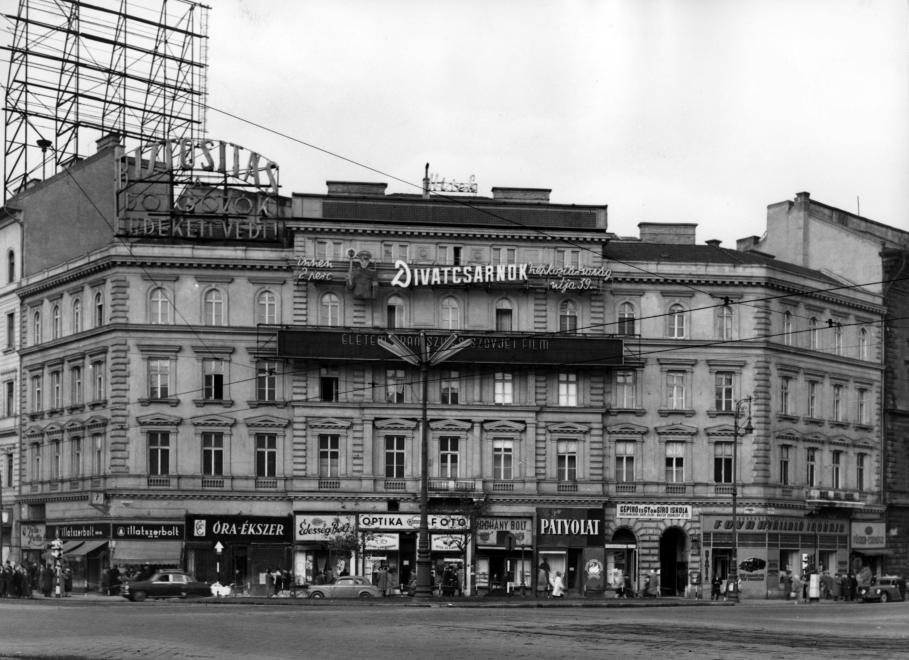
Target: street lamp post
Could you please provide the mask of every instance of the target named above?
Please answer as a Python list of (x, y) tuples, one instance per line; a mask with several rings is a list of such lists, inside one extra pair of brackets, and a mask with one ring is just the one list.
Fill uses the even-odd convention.
[(379, 339), (377, 343), (382, 347), (406, 362), (419, 368), (421, 381), (421, 425), (419, 521), (416, 564), (417, 578), (414, 598), (430, 598), (432, 594), (431, 561), (428, 521), (428, 479), (429, 467), (428, 452), (429, 440), (428, 417), (428, 378), (429, 368), (443, 362), (474, 343), (472, 339), (459, 340), (456, 334), (449, 335), (436, 347), (430, 347), (425, 331), (421, 331), (418, 351), (411, 350), (406, 344), (393, 334), (389, 334), (387, 340)]
[(733, 532), (731, 565), (729, 570), (728, 579), (731, 586), (727, 587), (727, 598), (735, 602), (739, 602), (738, 569), (738, 522), (737, 518), (738, 460), (738, 439), (740, 434), (739, 423), (739, 416), (743, 409), (747, 406), (748, 414), (746, 425), (741, 431), (744, 436), (754, 431), (751, 422), (751, 397), (747, 397), (736, 402), (734, 412), (733, 437), (732, 478), (732, 522)]

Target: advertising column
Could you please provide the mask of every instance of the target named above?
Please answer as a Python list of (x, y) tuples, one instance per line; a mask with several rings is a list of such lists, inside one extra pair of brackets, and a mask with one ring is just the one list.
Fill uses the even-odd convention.
[(603, 592), (604, 531), (604, 512), (602, 508), (589, 509), (575, 508), (537, 508), (536, 541), (538, 552), (538, 574), (548, 574), (551, 581), (559, 573), (568, 592), (581, 595), (599, 595)]

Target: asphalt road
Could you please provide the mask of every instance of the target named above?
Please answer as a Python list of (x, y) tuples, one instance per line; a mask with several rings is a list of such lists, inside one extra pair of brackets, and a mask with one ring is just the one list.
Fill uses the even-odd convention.
[(579, 607), (580, 603), (565, 602), (549, 607), (521, 607), (511, 602), (482, 607), (474, 604), (435, 602), (428, 606), (406, 601), (337, 604), (248, 603), (159, 601), (132, 604), (124, 600), (87, 600), (76, 597), (64, 600), (0, 601), (0, 658), (112, 659), (145, 658), (208, 660), (310, 658), (405, 658), (496, 660), (535, 658), (695, 658), (702, 660), (801, 658), (909, 658), (909, 603), (872, 604), (840, 603), (798, 604), (755, 600), (734, 606), (700, 604), (696, 606), (659, 603), (621, 607)]

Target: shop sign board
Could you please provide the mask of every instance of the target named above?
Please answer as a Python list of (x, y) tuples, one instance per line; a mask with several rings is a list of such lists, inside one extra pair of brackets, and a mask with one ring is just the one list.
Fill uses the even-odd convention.
[(45, 523), (22, 522), (20, 525), (20, 541), (22, 550), (44, 550), (48, 538), (46, 534), (46, 528)]
[(467, 546), (468, 536), (463, 534), (430, 534), (430, 547), (431, 551), (444, 552), (463, 552)]
[(134, 521), (113, 522), (113, 538), (127, 540), (184, 540), (185, 525), (183, 521), (178, 523)]
[(499, 532), (510, 532), (514, 537), (514, 547), (533, 548), (533, 527), (531, 518), (482, 517), (477, 520), (477, 545), (487, 547), (505, 547), (499, 543)]
[(187, 541), (208, 541), (212, 543), (219, 541), (250, 542), (292, 542), (291, 519), (287, 516), (194, 515), (186, 514)]
[(338, 536), (345, 536), (355, 533), (355, 515), (315, 514), (298, 514), (294, 516), (294, 540), (299, 541), (313, 541), (326, 542)]
[(54, 524), (48, 523), (46, 526), (46, 538), (51, 539), (58, 538), (62, 540), (92, 540), (109, 539), (111, 536), (111, 523), (58, 523)]
[(537, 508), (537, 547), (548, 546), (581, 547), (597, 546), (602, 547), (604, 543), (604, 514), (602, 509), (560, 508)]
[[(844, 520), (786, 517), (762, 516), (751, 516), (743, 515), (737, 517), (737, 524), (739, 531), (760, 532), (778, 532), (801, 533), (832, 534), (842, 535), (849, 533), (849, 522)], [(714, 532), (733, 531), (732, 515), (720, 516), (711, 516), (703, 516), (703, 531), (708, 532)]]
[(881, 549), (886, 547), (885, 526), (885, 522), (876, 522), (858, 521), (851, 523), (851, 545), (853, 550), (858, 550)]
[(675, 519), (692, 520), (692, 506), (685, 504), (673, 504), (619, 503), (616, 507), (616, 518), (647, 520), (658, 520)]
[(395, 533), (366, 533), (364, 536), (364, 547), (366, 551), (390, 551), (399, 549), (399, 534)]
[[(358, 526), (360, 530), (388, 530), (415, 531), (419, 529), (420, 515), (415, 513), (402, 513), (396, 514), (385, 513), (381, 514), (358, 514)], [(467, 517), (458, 515), (443, 515), (429, 514), (427, 520), (429, 529), (435, 531), (467, 531), (469, 526)]]

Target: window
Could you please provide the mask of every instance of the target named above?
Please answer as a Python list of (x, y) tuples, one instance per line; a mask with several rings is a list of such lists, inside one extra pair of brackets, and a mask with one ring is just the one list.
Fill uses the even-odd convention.
[(71, 405), (75, 406), (83, 404), (83, 391), (82, 368), (81, 366), (72, 366), (70, 370), (71, 383), (70, 400)]
[(92, 395), (93, 401), (101, 401), (106, 399), (106, 385), (105, 362), (100, 360), (91, 362), (92, 382)]
[(440, 385), (440, 400), (443, 405), (459, 405), (459, 371), (450, 370), (443, 373)]
[(715, 410), (725, 412), (732, 412), (734, 404), (734, 374), (731, 372), (717, 372), (715, 375)]
[(783, 343), (786, 345), (792, 345), (793, 331), (792, 316), (791, 312), (787, 311), (783, 313), (782, 326)]
[(687, 386), (686, 382), (687, 378), (686, 372), (680, 371), (668, 371), (666, 374), (666, 404), (668, 409), (673, 410), (682, 410), (686, 409), (687, 394), (686, 390)]
[(383, 260), (394, 264), (395, 260), (408, 261), (408, 245), (406, 244), (385, 243), (383, 246)]
[(578, 447), (577, 441), (571, 440), (558, 440), (556, 444), (557, 472), (557, 480), (561, 482), (573, 482), (577, 480)]
[(818, 401), (819, 383), (816, 381), (808, 381), (808, 402), (807, 417), (816, 419), (819, 417), (818, 410)]
[(224, 472), (223, 469), (224, 450), (223, 433), (219, 432), (202, 432), (202, 474), (205, 476), (222, 476)]
[(72, 333), (79, 333), (82, 329), (82, 319), (81, 300), (77, 298), (72, 301)]
[(833, 325), (834, 351), (835, 355), (843, 355), (843, 343), (844, 333), (842, 325), (840, 322), (834, 322)]
[(617, 333), (623, 335), (632, 335), (636, 334), (636, 315), (634, 306), (628, 302), (624, 302), (619, 305), (617, 319)]
[(4, 382), (4, 411), (3, 409), (4, 416), (9, 417), (15, 415), (15, 381), (9, 380)]
[(686, 338), (686, 325), (685, 310), (682, 305), (677, 303), (670, 306), (667, 315), (667, 337), (672, 338)]
[(508, 439), (493, 439), (493, 479), (500, 481), (509, 481), (513, 479), (513, 472), (514, 454), (513, 441)]
[(462, 261), (462, 254), (463, 250), (461, 246), (440, 245), (438, 249), (438, 262), (445, 265), (461, 265)]
[(494, 404), (511, 404), (514, 402), (513, 397), (513, 375), (509, 372), (495, 372), (494, 377)]
[(13, 283), (16, 278), (16, 261), (15, 254), (11, 249), (7, 256), (7, 283)]
[(170, 474), (170, 433), (163, 431), (157, 431), (148, 433), (148, 448), (149, 452), (148, 465), (149, 476), (164, 476)]
[(319, 477), (339, 477), (339, 472), (340, 450), (339, 448), (340, 436), (335, 434), (320, 434), (318, 438), (319, 446)]
[(455, 436), (441, 436), (439, 440), (440, 453), (439, 451), (440, 477), (447, 479), (459, 479), (459, 438)]
[(5, 472), (4, 477), (3, 484), (10, 487), (13, 483), (14, 466), (13, 463), (14, 459), (14, 455), (11, 451), (6, 454)]
[(7, 313), (6, 318), (6, 349), (15, 349), (15, 313)]
[(633, 409), (637, 408), (636, 392), (636, 372), (629, 370), (620, 370), (616, 372), (616, 395), (615, 404), (617, 408), (624, 409)]
[(509, 332), (513, 330), (513, 313), (512, 304), (509, 300), (503, 299), (496, 302), (495, 317), (495, 330), (501, 332)]
[(50, 467), (51, 473), (50, 478), (53, 480), (58, 480), (61, 476), (61, 440), (53, 440), (50, 444)]
[(33, 341), (33, 345), (40, 344), (42, 340), (41, 325), (41, 316), (40, 311), (35, 311), (33, 314), (32, 333)]
[(779, 478), (781, 485), (786, 486), (791, 483), (790, 476), (790, 447), (785, 445), (780, 447), (779, 464)]
[(842, 459), (843, 451), (833, 451), (831, 457), (831, 484), (834, 489), (838, 489), (842, 488), (841, 477)]
[(449, 296), (444, 298), (441, 302), (441, 329), (453, 330), (460, 329), (461, 324), (460, 319), (460, 309), (458, 301), (454, 298)]
[(256, 477), (276, 477), (277, 453), (277, 436), (273, 434), (255, 434), (255, 461)]
[(493, 247), (491, 250), (491, 260), (494, 265), (499, 265), (516, 264), (516, 248), (502, 247)]
[(33, 481), (42, 481), (41, 458), (41, 444), (36, 442), (31, 444), (31, 448), (30, 449), (32, 470), (31, 475)]
[(402, 369), (386, 369), (386, 402), (391, 403), (404, 403), (405, 371)]
[(734, 443), (728, 442), (718, 442), (714, 444), (714, 483), (733, 483), (733, 459)]
[(578, 326), (577, 305), (572, 301), (563, 301), (559, 308), (559, 331), (565, 333), (573, 334), (577, 332)]
[(405, 463), (405, 437), (401, 435), (389, 435), (385, 437), (385, 477), (392, 479), (400, 479), (404, 478)]
[(92, 434), (92, 470), (94, 475), (102, 475), (104, 472), (104, 449), (103, 436), (100, 434)]
[(340, 325), (340, 299), (335, 293), (326, 293), (320, 298), (319, 315), (319, 324), (325, 326), (330, 326), (334, 327)]
[(214, 326), (221, 326), (225, 325), (225, 307), (223, 295), (221, 291), (217, 289), (210, 289), (204, 294), (203, 303), (203, 324)]
[(819, 346), (819, 333), (818, 322), (815, 317), (811, 317), (808, 322), (808, 330), (809, 348), (813, 350), (817, 350)]
[(256, 367), (256, 400), (262, 402), (272, 402), (276, 400), (276, 379), (277, 363), (269, 361), (258, 361)]
[(82, 438), (78, 436), (75, 436), (70, 439), (71, 445), (71, 468), (70, 473), (73, 478), (77, 478), (81, 476), (82, 470)]
[(635, 443), (631, 441), (620, 441), (615, 443), (615, 481), (618, 483), (629, 483), (635, 481), (634, 469), (635, 457)]
[(224, 360), (220, 359), (202, 359), (203, 383), (203, 399), (210, 401), (214, 400), (219, 401), (225, 399), (224, 388)]
[(558, 376), (558, 405), (563, 406), (578, 406), (578, 391), (577, 374), (572, 372), (560, 372)]
[(787, 415), (791, 414), (791, 388), (792, 378), (787, 376), (781, 377), (780, 388), (780, 414)]
[(317, 240), (316, 239), (314, 248), (315, 258), (318, 260), (342, 259), (343, 245), (341, 241)]
[(170, 324), (170, 303), (165, 290), (163, 288), (157, 287), (151, 291), (150, 298), (150, 324)]
[(388, 299), (386, 307), (386, 327), (390, 329), (404, 327), (404, 302), (399, 296), (393, 296)]
[(868, 332), (866, 328), (862, 328), (859, 332), (859, 342), (858, 347), (859, 359), (866, 360), (868, 359)]
[(806, 453), (806, 485), (809, 487), (815, 487), (817, 484), (817, 448), (807, 448)]
[(832, 402), (833, 414), (833, 420), (838, 422), (843, 421), (843, 386), (839, 384), (833, 385), (833, 398)]
[(580, 249), (556, 249), (555, 253), (556, 259), (556, 266), (566, 268), (580, 268)]
[(51, 410), (59, 410), (63, 407), (62, 396), (62, 373), (57, 370), (50, 373), (51, 393)]
[(684, 465), (685, 443), (681, 442), (667, 442), (665, 448), (666, 455), (665, 462), (665, 479), (667, 483), (680, 483), (684, 482)]
[(320, 372), (320, 400), (326, 402), (335, 402), (339, 400), (339, 380), (338, 376), (323, 367)]
[(269, 290), (264, 290), (259, 293), (256, 298), (256, 324), (273, 324), (277, 323), (277, 299), (274, 293)]
[(733, 311), (729, 306), (724, 306), (717, 309), (716, 314), (716, 323), (715, 336), (722, 341), (727, 341), (733, 339)]
[(149, 399), (168, 399), (170, 392), (169, 386), (170, 370), (170, 360), (166, 358), (150, 358), (148, 361)]
[(52, 339), (57, 339), (61, 337), (62, 333), (62, 321), (59, 303), (52, 306)]
[(859, 453), (856, 457), (856, 487), (860, 492), (865, 490), (866, 455), (867, 454)]
[(103, 294), (99, 292), (94, 295), (94, 311), (95, 327), (101, 327), (105, 324), (104, 301)]
[(33, 375), (31, 380), (32, 384), (31, 391), (32, 396), (31, 403), (31, 408), (32, 412), (38, 412), (43, 410), (42, 389), (42, 375)]
[(856, 394), (856, 423), (864, 425), (868, 424), (867, 390), (863, 388), (858, 388)]

